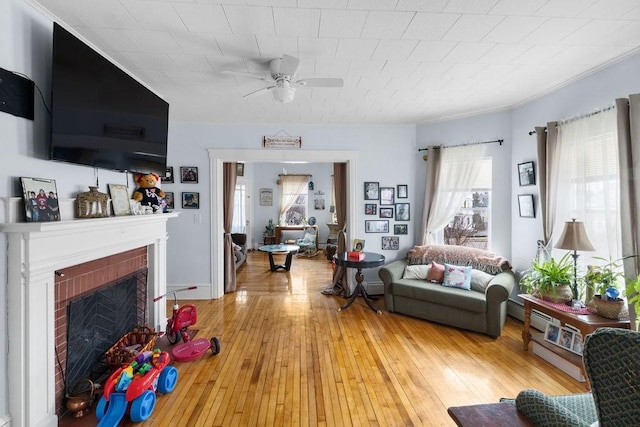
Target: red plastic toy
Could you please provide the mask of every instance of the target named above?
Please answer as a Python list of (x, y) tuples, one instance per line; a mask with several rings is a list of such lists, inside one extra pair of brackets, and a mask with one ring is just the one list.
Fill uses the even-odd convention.
[(176, 293), (183, 291), (197, 289), (196, 285), (175, 290), (154, 298), (154, 302), (159, 300), (170, 294), (173, 294), (174, 300), (172, 315), (167, 321), (166, 332), (167, 339), (171, 344), (175, 344), (182, 339), (183, 343), (175, 346), (171, 353), (176, 360), (181, 361), (191, 361), (197, 359), (210, 348), (214, 356), (220, 352), (220, 343), (217, 337), (212, 337), (211, 339), (201, 338), (191, 341), (191, 337), (189, 333), (188, 328), (196, 323), (197, 319), (197, 313), (195, 305), (191, 304), (185, 304), (181, 307), (178, 303)]
[(178, 373), (176, 368), (168, 365), (170, 358), (168, 353), (157, 349), (152, 352), (150, 351), (138, 354), (134, 360), (127, 365), (124, 365), (112, 373), (105, 383), (104, 392), (96, 407), (96, 416), (100, 421), (98, 427), (117, 427), (127, 411), (132, 422), (141, 422), (149, 418), (155, 408), (156, 398), (156, 390), (162, 393), (170, 393), (177, 385)]

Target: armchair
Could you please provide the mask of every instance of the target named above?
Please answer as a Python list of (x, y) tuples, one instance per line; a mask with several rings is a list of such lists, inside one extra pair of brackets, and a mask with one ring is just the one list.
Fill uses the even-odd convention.
[(304, 231), (304, 237), (297, 239), (296, 245), (300, 246), (300, 251), (298, 252), (298, 256), (302, 256), (305, 255), (309, 257), (312, 257), (318, 254), (317, 240), (317, 236), (316, 232), (317, 228), (313, 227), (307, 227)]
[(586, 373), (591, 385), (591, 393), (559, 396), (548, 396), (539, 391), (530, 389), (520, 392), (515, 401), (517, 409), (537, 426), (589, 426), (598, 421), (600, 427), (640, 426), (640, 369), (640, 332), (615, 328), (600, 328), (586, 338), (583, 355)]

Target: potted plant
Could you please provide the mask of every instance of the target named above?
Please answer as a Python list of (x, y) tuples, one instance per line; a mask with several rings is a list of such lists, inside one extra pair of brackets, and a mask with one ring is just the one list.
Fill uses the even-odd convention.
[(628, 303), (633, 305), (634, 310), (635, 314), (635, 331), (640, 327), (640, 274), (634, 279), (627, 278), (626, 289), (626, 294), (628, 298)]
[(537, 297), (558, 303), (566, 302), (571, 300), (573, 296), (571, 286), (573, 275), (573, 266), (570, 260), (570, 253), (567, 253), (558, 260), (552, 258), (545, 260), (535, 259), (531, 268), (522, 276), (521, 283), (528, 292)]
[(588, 304), (600, 315), (612, 319), (617, 319), (621, 317), (626, 317), (624, 299), (619, 297), (620, 293), (619, 288), (623, 282), (624, 276), (622, 265), (624, 260), (634, 256), (630, 255), (614, 260), (610, 258), (594, 257), (594, 259), (605, 262), (601, 265), (589, 266), (585, 279), (586, 284), (593, 292), (593, 300)]

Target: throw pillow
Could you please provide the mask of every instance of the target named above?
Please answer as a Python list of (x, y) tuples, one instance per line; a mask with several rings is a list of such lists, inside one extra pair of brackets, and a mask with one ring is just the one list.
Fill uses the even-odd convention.
[(444, 263), (444, 275), (443, 286), (452, 287), (458, 288), (466, 290), (470, 290), (471, 273), (472, 267), (470, 266), (457, 266)]
[(428, 273), (431, 267), (430, 265), (406, 265), (403, 275), (403, 279), (416, 279), (427, 280)]
[(444, 279), (445, 267), (444, 265), (436, 263), (436, 262), (432, 260), (431, 265), (426, 277), (427, 281), (438, 283), (442, 283)]
[(304, 243), (310, 243), (310, 244), (315, 242), (315, 234), (307, 233), (306, 232), (302, 241)]
[(472, 269), (471, 276), (471, 288), (472, 290), (484, 293), (489, 283), (495, 276), (480, 270)]

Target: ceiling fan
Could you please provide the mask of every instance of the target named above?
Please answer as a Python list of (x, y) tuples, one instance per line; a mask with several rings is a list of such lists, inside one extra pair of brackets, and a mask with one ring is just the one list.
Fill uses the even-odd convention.
[(271, 91), (275, 100), (282, 103), (286, 103), (291, 102), (294, 98), (297, 88), (302, 87), (344, 87), (344, 82), (342, 78), (310, 78), (297, 80), (295, 75), (299, 65), (300, 59), (286, 54), (279, 58), (272, 59), (269, 63), (270, 78), (254, 74), (229, 71), (223, 71), (223, 73), (262, 80), (270, 85), (242, 96), (245, 98), (250, 97)]

